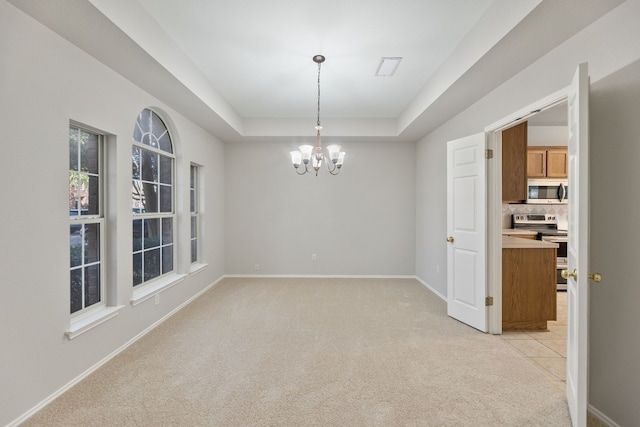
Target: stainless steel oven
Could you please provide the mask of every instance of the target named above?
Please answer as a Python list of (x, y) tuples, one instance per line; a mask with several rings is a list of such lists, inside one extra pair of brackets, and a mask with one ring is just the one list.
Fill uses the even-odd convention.
[[(538, 240), (542, 240), (558, 244), (556, 268), (557, 278), (557, 290), (566, 290), (567, 286), (567, 281), (561, 277), (561, 271), (567, 268), (567, 248), (568, 234), (566, 229), (558, 229), (559, 219), (556, 215), (548, 214), (513, 214), (512, 218), (513, 228), (516, 229), (536, 231)], [(564, 226), (566, 227), (566, 221)]]
[(557, 290), (567, 290), (567, 280), (562, 277), (561, 271), (567, 269), (567, 249), (568, 235), (543, 235), (541, 236), (541, 240), (550, 242), (558, 244), (557, 255)]

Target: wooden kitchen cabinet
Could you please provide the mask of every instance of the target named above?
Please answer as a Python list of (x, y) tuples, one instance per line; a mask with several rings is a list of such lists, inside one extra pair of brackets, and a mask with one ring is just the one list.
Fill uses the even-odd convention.
[(527, 174), (528, 178), (566, 178), (568, 175), (568, 154), (567, 147), (528, 147), (527, 152)]
[(505, 202), (521, 202), (527, 199), (527, 157), (528, 125), (526, 121), (522, 123), (507, 129), (502, 132), (502, 200)]
[(503, 248), (502, 277), (502, 330), (547, 330), (547, 321), (556, 319), (557, 296), (556, 269), (556, 248)]

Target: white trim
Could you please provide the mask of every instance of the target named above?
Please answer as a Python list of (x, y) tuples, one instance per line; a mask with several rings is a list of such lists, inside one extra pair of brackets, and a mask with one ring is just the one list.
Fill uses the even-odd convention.
[(208, 267), (208, 263), (197, 263), (197, 262), (190, 265), (189, 276), (193, 276), (203, 271)]
[(425, 282), (421, 279), (415, 275), (415, 279), (428, 289), (445, 302), (447, 302), (447, 297), (446, 297), (434, 288)]
[(239, 274), (225, 274), (224, 278), (343, 278), (366, 279), (415, 279), (417, 276), (409, 275), (335, 275), (283, 275), (277, 274), (269, 275)]
[(589, 413), (596, 418), (601, 422), (608, 427), (622, 427), (592, 405), (590, 403), (588, 406), (588, 413)]
[(516, 125), (530, 117), (542, 111), (555, 106), (560, 103), (564, 102), (568, 98), (569, 87), (565, 87), (541, 99), (536, 101), (517, 111), (485, 127), (485, 132), (496, 132)]
[(545, 110), (566, 101), (568, 95), (569, 87), (565, 87), (485, 127), (485, 133), (487, 137), (487, 145), (494, 150), (493, 165), (488, 169), (487, 182), (487, 220), (489, 227), (487, 235), (487, 294), (494, 297), (494, 305), (489, 309), (488, 332), (494, 334), (502, 334), (502, 253), (501, 233), (502, 223), (502, 199), (501, 195), (502, 181), (502, 163), (501, 130), (516, 125), (541, 111)]
[(48, 397), (26, 412), (8, 424), (7, 427), (16, 427), (31, 417), (61, 395), (95, 371), (119, 354), (162, 323), (203, 294), (218, 284), (225, 277), (222, 276), (216, 280), (154, 323), (132, 338), (124, 344), (82, 373), (53, 393)]
[(123, 305), (119, 305), (117, 306), (104, 306), (100, 309), (89, 315), (80, 317), (80, 318), (72, 320), (69, 329), (65, 332), (65, 336), (70, 340), (71, 340), (105, 322), (110, 319), (115, 317), (119, 314), (119, 310), (125, 306)]
[(165, 277), (162, 277), (155, 281), (151, 282), (147, 285), (142, 285), (140, 289), (134, 289), (131, 301), (130, 302), (132, 306), (136, 306), (143, 302), (164, 291), (176, 285), (184, 280), (187, 274), (177, 274), (173, 273)]

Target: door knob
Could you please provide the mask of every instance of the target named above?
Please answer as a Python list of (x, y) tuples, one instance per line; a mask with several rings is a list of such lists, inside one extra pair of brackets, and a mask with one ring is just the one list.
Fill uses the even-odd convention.
[(573, 272), (569, 272), (567, 269), (561, 271), (561, 277), (566, 280), (572, 277), (573, 279), (577, 281), (578, 275), (577, 270), (573, 269), (575, 270)]
[(450, 237), (447, 237), (446, 241), (450, 243), (453, 243), (454, 242), (454, 238), (452, 236), (448, 236)]
[(599, 283), (602, 281), (602, 277), (601, 274), (597, 273), (592, 273), (594, 274), (589, 274), (587, 275), (588, 279), (589, 279), (597, 283)]

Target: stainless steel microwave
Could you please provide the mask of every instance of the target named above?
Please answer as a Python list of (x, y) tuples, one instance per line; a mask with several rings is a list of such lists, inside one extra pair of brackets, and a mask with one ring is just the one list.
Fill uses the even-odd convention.
[(568, 180), (532, 179), (528, 180), (527, 195), (527, 203), (538, 204), (568, 204)]

